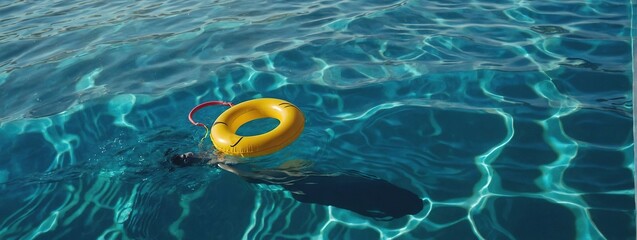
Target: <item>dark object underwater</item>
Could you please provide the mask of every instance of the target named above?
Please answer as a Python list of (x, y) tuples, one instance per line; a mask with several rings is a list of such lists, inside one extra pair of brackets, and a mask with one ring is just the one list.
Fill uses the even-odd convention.
[[(222, 163), (216, 163), (220, 168), (244, 178), (247, 182), (259, 184), (278, 185), (289, 191), (296, 200), (301, 202), (328, 205), (352, 211), (362, 215), (381, 220), (389, 220), (420, 212), (424, 206), (423, 201), (415, 194), (407, 190), (394, 185), (384, 180), (355, 171), (351, 171), (328, 173), (320, 173), (307, 171), (293, 170), (269, 169), (254, 171), (247, 171)], [(171, 158), (171, 163), (179, 167), (205, 164), (210, 159), (200, 158), (191, 155), (176, 155)]]

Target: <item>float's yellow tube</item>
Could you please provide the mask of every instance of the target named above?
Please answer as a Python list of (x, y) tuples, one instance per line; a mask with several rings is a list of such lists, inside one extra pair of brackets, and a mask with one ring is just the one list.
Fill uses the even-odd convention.
[[(252, 157), (261, 156), (273, 153), (285, 147), (295, 141), (301, 133), (304, 127), (305, 118), (302, 112), (295, 106), (287, 101), (271, 98), (264, 98), (246, 101), (233, 106), (224, 112), (216, 119), (211, 128), (210, 137), (216, 149), (226, 154), (242, 156), (243, 157)], [(263, 118), (273, 118), (279, 120), (279, 125), (269, 132), (253, 136), (241, 136), (236, 134), (236, 131), (244, 124), (250, 121)]]

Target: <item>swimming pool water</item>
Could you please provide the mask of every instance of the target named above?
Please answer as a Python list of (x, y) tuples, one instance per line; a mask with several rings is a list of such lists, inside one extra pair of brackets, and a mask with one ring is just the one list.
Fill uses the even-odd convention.
[[(635, 217), (633, 107), (633, 2), (624, 0), (510, 1), (499, 0), (273, 1), (58, 1), (32, 1), (0, 2), (0, 172), (0, 239), (387, 239), (635, 239)], [(217, 168), (195, 167), (170, 170), (160, 164), (168, 148), (179, 152), (207, 150), (211, 145), (208, 140), (199, 143), (205, 131), (188, 123), (187, 114), (195, 104), (210, 100), (239, 102), (262, 97), (284, 98), (298, 106), (306, 116), (306, 128), (298, 140), (278, 153), (250, 160), (255, 167), (274, 167), (294, 159), (308, 160), (321, 172), (356, 170), (380, 178), (420, 195), (426, 206), (420, 213), (389, 221), (379, 221), (342, 209), (298, 202), (280, 187), (250, 184)], [(210, 124), (224, 109), (220, 107), (198, 112), (198, 121)]]

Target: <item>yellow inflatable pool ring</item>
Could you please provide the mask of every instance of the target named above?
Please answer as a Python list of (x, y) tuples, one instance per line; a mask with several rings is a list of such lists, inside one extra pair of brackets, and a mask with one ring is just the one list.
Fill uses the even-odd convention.
[[(253, 157), (265, 155), (273, 153), (281, 149), (295, 141), (301, 133), (304, 127), (305, 120), (302, 112), (295, 106), (287, 101), (271, 98), (264, 98), (246, 101), (231, 107), (220, 115), (215, 121), (211, 128), (210, 138), (217, 149), (222, 152), (231, 155), (238, 155), (244, 157)], [(262, 118), (273, 118), (279, 120), (278, 126), (266, 133), (253, 136), (240, 136), (235, 133), (245, 123)]]

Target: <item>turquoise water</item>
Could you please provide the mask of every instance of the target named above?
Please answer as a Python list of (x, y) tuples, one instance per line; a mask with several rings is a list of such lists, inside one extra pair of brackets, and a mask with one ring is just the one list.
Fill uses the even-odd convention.
[[(635, 239), (632, 26), (634, 4), (629, 1), (477, 1), (230, 1), (7, 1), (0, 4), (0, 154), (0, 239), (379, 239)], [(215, 168), (197, 166), (170, 171), (160, 164), (166, 151), (203, 151), (211, 148), (209, 140), (198, 146), (205, 130), (190, 125), (186, 115), (195, 104), (210, 100), (239, 102), (262, 97), (284, 98), (298, 106), (306, 115), (305, 131), (292, 145), (275, 154), (249, 160), (253, 166), (272, 167), (296, 159), (310, 160), (316, 169), (326, 172), (354, 169), (380, 178), (420, 195), (426, 206), (420, 213), (389, 221), (379, 221), (339, 208), (297, 202), (281, 187), (249, 184), (238, 177)], [(196, 120), (211, 124), (223, 107), (199, 111)]]

